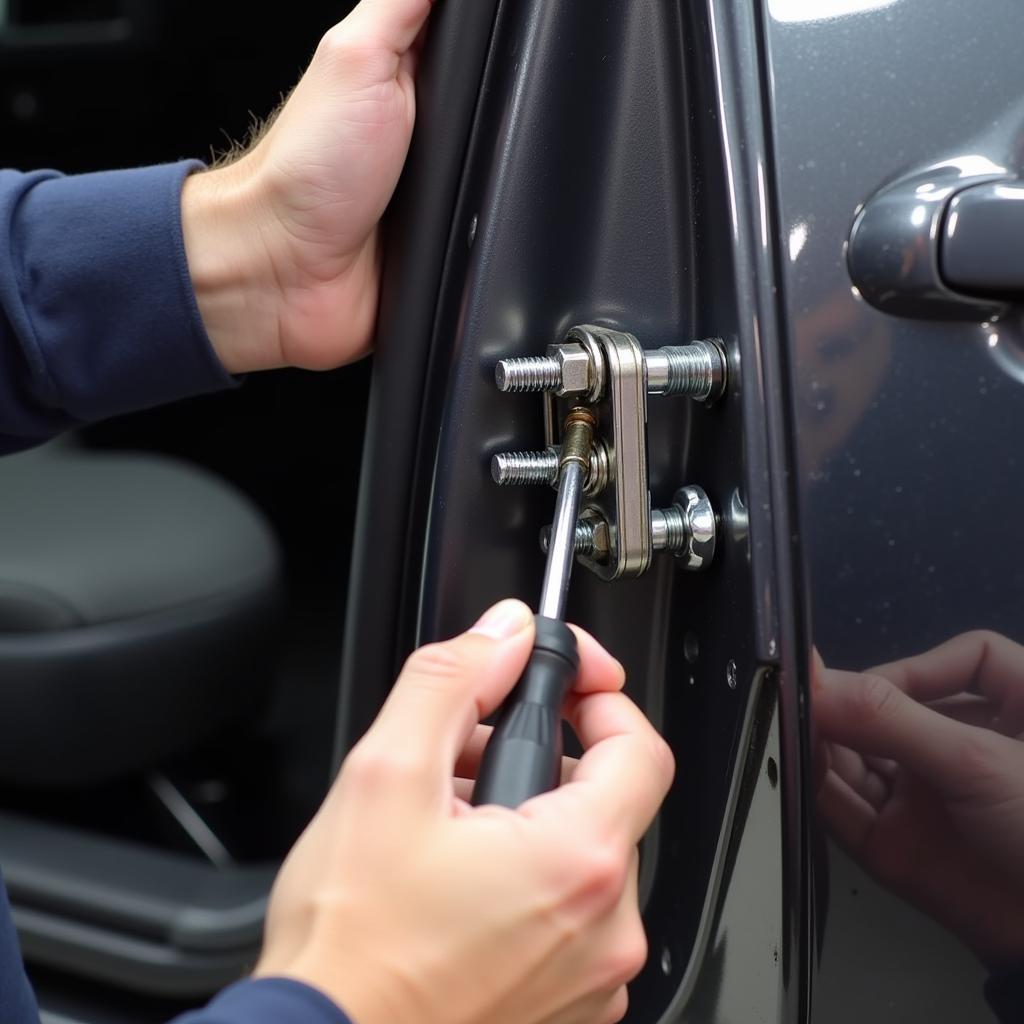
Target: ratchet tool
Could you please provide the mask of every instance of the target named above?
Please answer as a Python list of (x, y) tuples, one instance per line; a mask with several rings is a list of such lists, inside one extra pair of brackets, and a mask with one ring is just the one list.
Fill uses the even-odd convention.
[(575, 407), (566, 419), (560, 455), (557, 498), (538, 613), (535, 618), (536, 634), (532, 653), (522, 676), (498, 713), (494, 731), (485, 749), (473, 795), (474, 805), (494, 804), (514, 808), (534, 796), (555, 788), (560, 781), (562, 748), (561, 706), (578, 673), (579, 659), (575, 635), (563, 620), (575, 549), (575, 535), (581, 500), (590, 466), (590, 456), (596, 422), (589, 410)]

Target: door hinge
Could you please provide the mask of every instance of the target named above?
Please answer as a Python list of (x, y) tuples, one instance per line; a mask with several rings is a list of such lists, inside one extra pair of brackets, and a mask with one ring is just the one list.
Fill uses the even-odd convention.
[[(503, 392), (544, 392), (545, 451), (538, 452), (505, 452), (492, 456), (492, 476), (499, 485), (556, 483), (560, 453), (559, 426), (571, 408), (583, 406), (592, 411), (598, 424), (585, 486), (586, 499), (576, 530), (576, 558), (603, 580), (639, 576), (648, 570), (654, 551), (671, 550), (687, 570), (703, 570), (713, 561), (719, 520), (705, 491), (694, 484), (679, 488), (670, 507), (656, 510), (651, 505), (648, 465), (647, 395), (681, 395), (711, 404), (726, 394), (729, 360), (719, 339), (699, 340), (686, 345), (644, 350), (634, 335), (588, 324), (571, 328), (563, 341), (549, 346), (544, 356), (501, 360), (494, 369), (497, 386)], [(549, 527), (541, 535), (542, 549), (546, 545)]]

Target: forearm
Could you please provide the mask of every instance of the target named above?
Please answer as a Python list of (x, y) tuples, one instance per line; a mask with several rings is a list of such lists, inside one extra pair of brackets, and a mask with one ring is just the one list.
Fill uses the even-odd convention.
[(42, 441), (69, 427), (231, 385), (231, 380), (211, 347), (192, 291), (181, 226), (180, 196), (183, 179), (199, 165), (193, 162), (149, 168), (67, 177), (49, 171), (27, 175), (0, 170), (0, 450), (10, 451)]

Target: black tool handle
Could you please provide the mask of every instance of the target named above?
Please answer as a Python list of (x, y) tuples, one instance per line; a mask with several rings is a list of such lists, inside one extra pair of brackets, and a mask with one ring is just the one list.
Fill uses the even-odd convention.
[(473, 794), (474, 805), (494, 804), (514, 808), (532, 797), (555, 788), (560, 780), (562, 749), (561, 707), (578, 674), (579, 658), (575, 635), (563, 621), (536, 615), (536, 637), (532, 653), (522, 676), (500, 710), (494, 731), (485, 750)]

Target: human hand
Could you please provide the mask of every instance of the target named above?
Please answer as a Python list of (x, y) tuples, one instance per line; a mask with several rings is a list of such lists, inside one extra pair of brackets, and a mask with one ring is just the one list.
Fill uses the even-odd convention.
[(835, 838), (878, 879), (957, 934), (991, 966), (1024, 962), (1024, 746), (1024, 649), (1003, 636), (985, 631), (962, 634), (923, 654), (857, 674), (827, 669), (815, 651), (814, 720), (825, 755), (818, 802), (821, 815)]
[(333, 367), (363, 356), (368, 350), (377, 309), (380, 259), (377, 224), (392, 195), (406, 157), (415, 115), (414, 77), (418, 40), (433, 0), (362, 0), (348, 17), (325, 34), (309, 68), (259, 142), (237, 161), (186, 178), (182, 199), (182, 221), (190, 275), (206, 330), (224, 367), (232, 374), (288, 365), (317, 369)]
[(294, 977), (324, 991), (359, 1024), (610, 1024), (625, 1015), (627, 982), (643, 967), (647, 947), (637, 902), (637, 847), (672, 782), (673, 760), (668, 747), (633, 703), (620, 692), (624, 671), (591, 637), (577, 629), (582, 668), (565, 710), (586, 751), (578, 763), (565, 759), (561, 788), (530, 800), (516, 811), (494, 806), (472, 807), (467, 801), (488, 730), (477, 722), (497, 708), (521, 674), (533, 645), (533, 617), (525, 605), (511, 600), (493, 607), (471, 631), (445, 643), (427, 646), (412, 654), (375, 724), (348, 756), (326, 802), (286, 861), (271, 896), (264, 951), (256, 974)]

